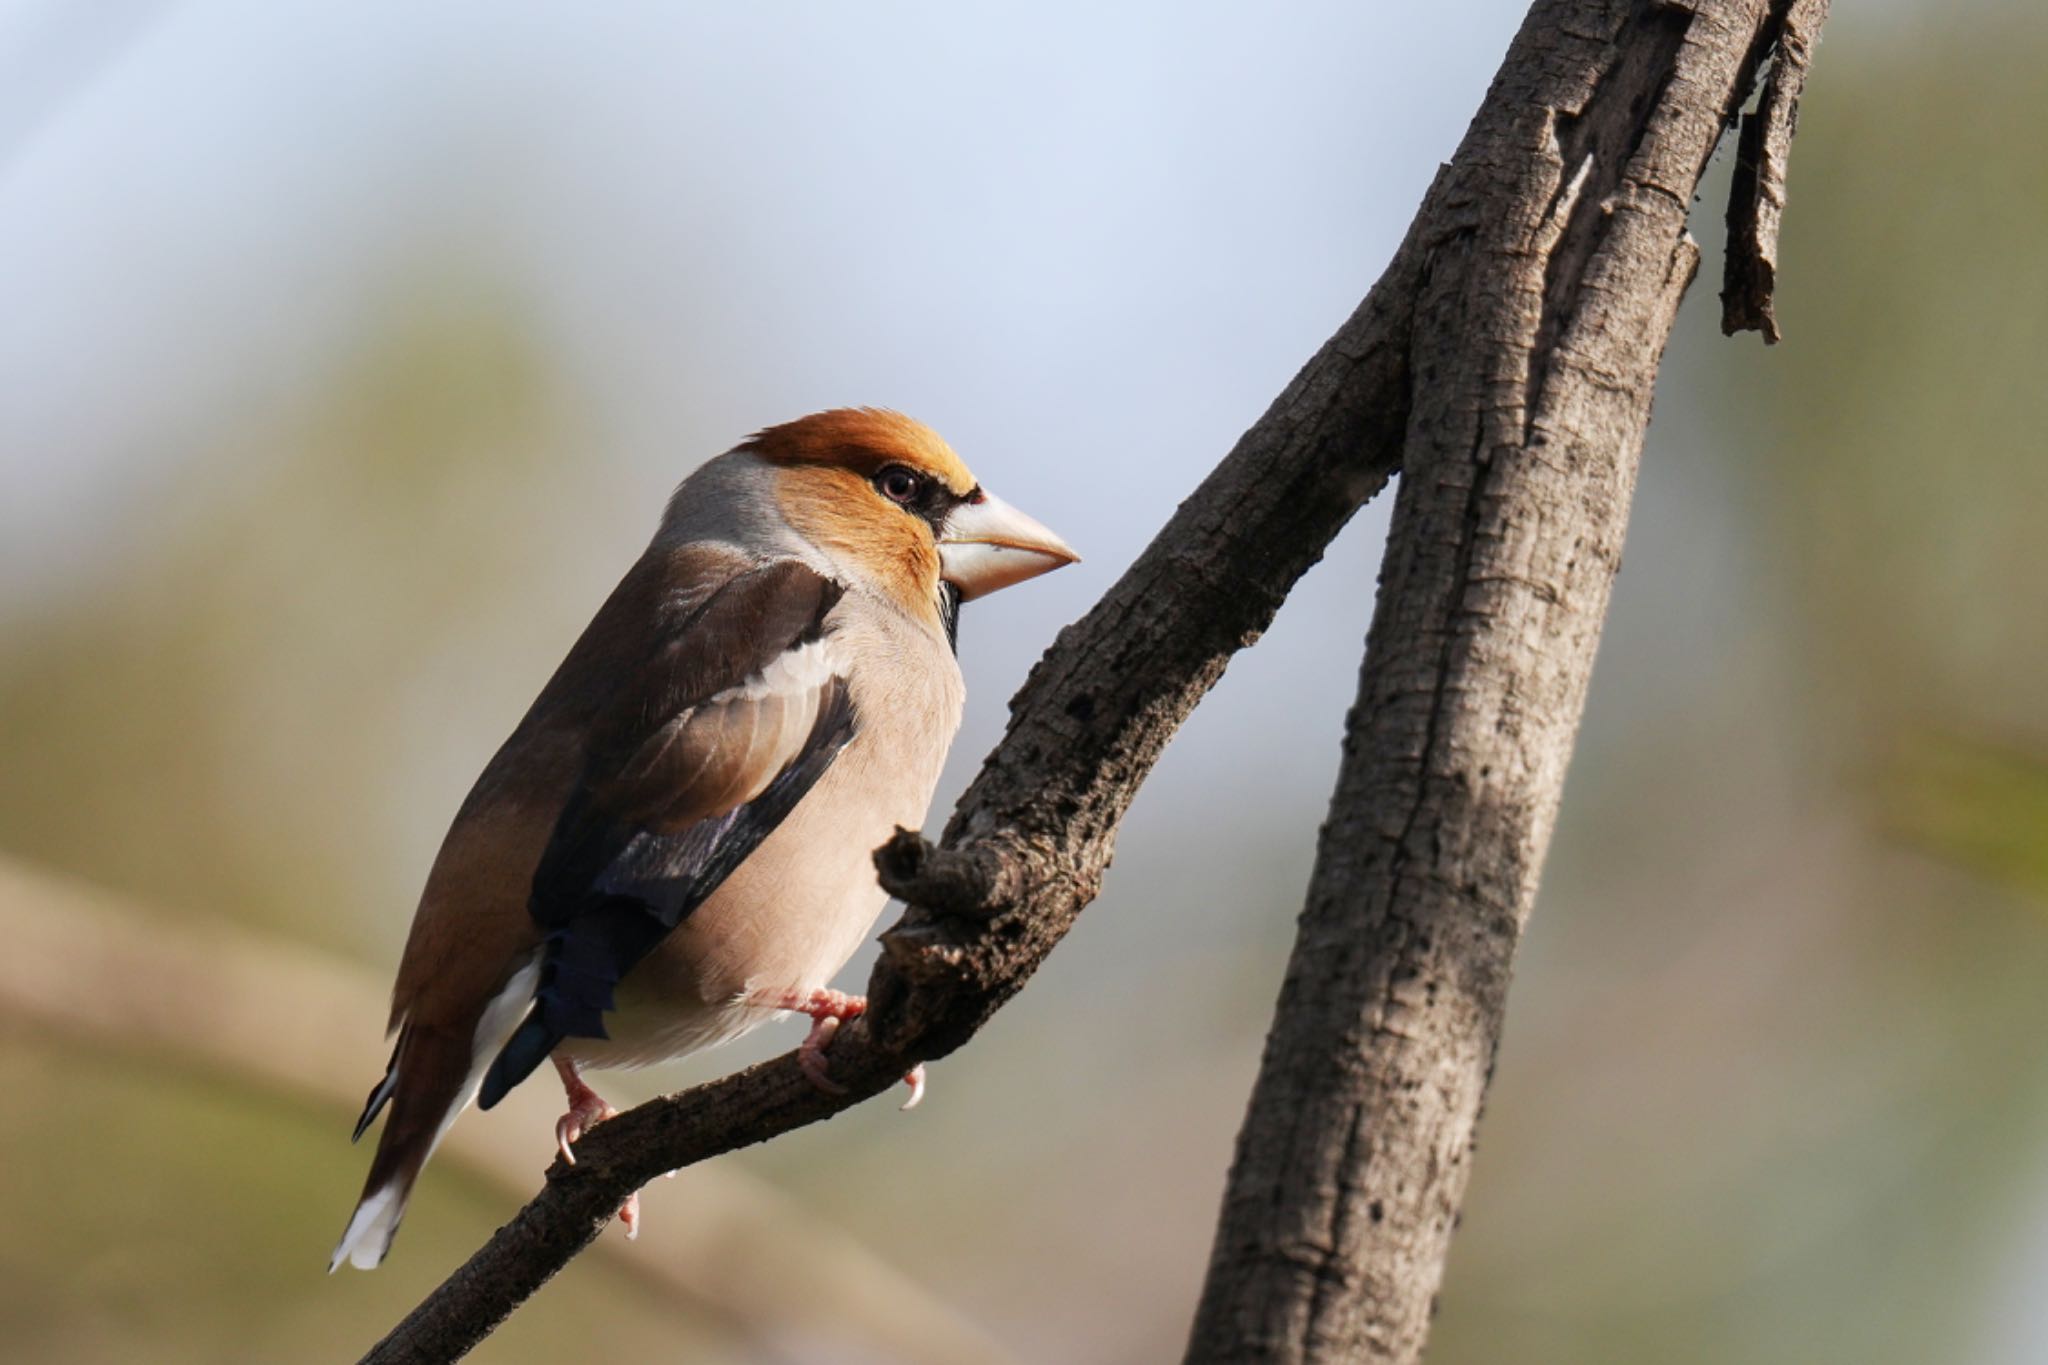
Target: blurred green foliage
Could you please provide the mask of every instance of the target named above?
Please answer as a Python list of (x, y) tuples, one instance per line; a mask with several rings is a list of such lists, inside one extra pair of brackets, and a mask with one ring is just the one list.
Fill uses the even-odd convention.
[(1799, 641), (1813, 665), (1813, 717), (1885, 729), (1919, 719), (2043, 737), (2042, 688), (2034, 681), (2048, 674), (2048, 622), (2041, 611), (2048, 553), (2040, 522), (2048, 501), (2048, 464), (2038, 453), (2048, 421), (2048, 255), (2040, 247), (2040, 223), (2048, 205), (2048, 158), (2038, 153), (2044, 26), (2038, 8), (1967, 7), (1920, 10), (1916, 21), (1879, 39), (1851, 24), (1830, 32), (1820, 86), (1801, 113), (1797, 210), (1785, 220), (1786, 302), (1799, 330), (1769, 356), (1747, 356), (1725, 396), (1751, 470), (1747, 504), (1770, 534), (1762, 547), (1799, 614)]
[(1987, 741), (1949, 736), (1911, 736), (1895, 766), (1881, 774), (1879, 814), (1884, 828), (1906, 843), (1923, 848), (1967, 870), (2006, 884), (2048, 909), (2048, 763), (2037, 755)]
[[(334, 1120), (224, 1082), (64, 1049), (0, 1049), (0, 1081), (11, 1101), (0, 1117), (0, 1140), (9, 1175), (0, 1188), (9, 1236), (0, 1239), (0, 1317), (8, 1326), (8, 1359), (185, 1362), (271, 1362), (351, 1359), (412, 1307), (420, 1291), (416, 1278), (403, 1275), (324, 1275), (324, 1250), (308, 1230), (337, 1225), (335, 1194), (360, 1182), (360, 1151), (336, 1140)], [(627, 1278), (575, 1266), (478, 1359), (589, 1359), (598, 1333), (605, 1349), (646, 1359), (739, 1360), (733, 1344), (708, 1326), (684, 1320)], [(468, 1184), (454, 1167), (418, 1196), (405, 1228), (411, 1252), (423, 1263), (452, 1268), (503, 1221), (502, 1195)]]
[[(385, 837), (409, 829), (414, 810), (389, 811), (382, 800), (450, 718), (407, 715), (463, 650), (496, 648), (514, 608), (549, 600), (532, 580), (528, 543), (547, 534), (550, 502), (574, 476), (576, 437), (542, 352), (516, 312), (487, 290), (406, 290), (390, 300), (388, 332), (367, 337), (337, 374), (192, 450), (141, 523), (97, 527), (96, 573), (0, 638), (0, 745), (9, 770), (0, 790), (0, 829), (10, 850), (167, 905), (279, 924), (328, 947), (381, 956), (391, 935), (388, 917), (364, 917), (364, 903), (410, 904), (427, 844), (412, 836), (412, 866), (387, 870), (388, 858), (362, 856), (361, 819), (386, 812)], [(503, 734), (548, 664), (474, 698), (482, 713), (455, 719)], [(434, 843), (453, 800), (424, 821)]]

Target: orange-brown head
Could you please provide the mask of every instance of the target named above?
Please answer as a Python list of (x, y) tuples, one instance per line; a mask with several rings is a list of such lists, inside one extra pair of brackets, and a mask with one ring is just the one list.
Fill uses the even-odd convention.
[(940, 616), (941, 583), (950, 584), (964, 601), (1075, 561), (1079, 557), (1046, 527), (987, 493), (947, 443), (925, 425), (892, 410), (857, 408), (830, 410), (760, 431), (739, 446), (776, 468), (776, 502), (792, 528), (832, 554), (853, 563), (908, 611), (934, 620)]

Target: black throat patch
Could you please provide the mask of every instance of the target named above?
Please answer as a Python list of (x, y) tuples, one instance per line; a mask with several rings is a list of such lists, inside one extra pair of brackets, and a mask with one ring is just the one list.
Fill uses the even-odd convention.
[(949, 646), (957, 657), (957, 630), (962, 591), (952, 583), (941, 580), (937, 595), (937, 604)]

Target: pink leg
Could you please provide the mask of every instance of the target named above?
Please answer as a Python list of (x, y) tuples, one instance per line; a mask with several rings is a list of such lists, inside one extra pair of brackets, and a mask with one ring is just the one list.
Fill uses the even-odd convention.
[[(552, 1059), (565, 1087), (569, 1109), (556, 1123), (557, 1148), (565, 1162), (573, 1166), (576, 1161), (572, 1145), (598, 1123), (616, 1116), (617, 1111), (582, 1080), (573, 1060), (558, 1053)], [(626, 1230), (629, 1240), (636, 1239), (639, 1226), (639, 1204), (637, 1190), (620, 1208), (619, 1217)]]
[[(813, 1026), (797, 1050), (798, 1064), (807, 1078), (821, 1090), (833, 1094), (846, 1094), (846, 1088), (830, 1078), (826, 1049), (844, 1019), (860, 1017), (868, 1007), (865, 998), (830, 989), (820, 989), (806, 993), (795, 991), (754, 993), (747, 1002), (758, 1006), (803, 1013), (813, 1018)], [(925, 1093), (926, 1075), (922, 1062), (903, 1077), (913, 1093), (902, 1107), (906, 1111), (920, 1103)]]
[(583, 1081), (573, 1061), (558, 1053), (552, 1059), (565, 1087), (569, 1109), (555, 1124), (558, 1150), (567, 1164), (576, 1164), (572, 1146), (586, 1132), (598, 1123), (616, 1116), (616, 1110)]

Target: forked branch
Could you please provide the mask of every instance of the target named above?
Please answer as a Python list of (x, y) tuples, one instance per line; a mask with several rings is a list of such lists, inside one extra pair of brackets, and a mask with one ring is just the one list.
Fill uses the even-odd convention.
[[(1360, 505), (1406, 468), (1346, 764), (1316, 873), (1332, 912), (1313, 899), (1231, 1192), (1193, 1354), (1202, 1359), (1327, 1359), (1364, 1342), (1376, 1358), (1410, 1358), (1453, 1221), (1517, 932), (1532, 896), (1619, 548), (1657, 360), (1695, 261), (1684, 214), (1720, 132), (1734, 117), (1783, 18), (1767, 0), (1674, 4), (1541, 0), (1532, 11), (1454, 162), (1440, 174), (1380, 282), (1087, 616), (1061, 633), (1012, 703), (1008, 731), (960, 802), (937, 848), (905, 834), (877, 854), (883, 884), (908, 902), (869, 984), (870, 1010), (833, 1043), (840, 1097), (810, 1087), (789, 1055), (630, 1112), (595, 1129), (535, 1199), (364, 1359), (437, 1363), (461, 1356), (594, 1237), (628, 1193), (656, 1175), (812, 1123), (893, 1086), (909, 1065), (954, 1051), (1025, 983), (1096, 893), (1122, 816), (1171, 736)], [(1276, 1182), (1245, 1153), (1287, 1152), (1251, 1134), (1296, 1112), (1317, 1126), (1310, 1180)], [(1414, 1033), (1435, 1059), (1421, 1074), (1394, 1067), (1365, 1086), (1367, 1043)], [(1297, 1202), (1268, 1220), (1234, 1215), (1267, 1196)], [(1443, 1089), (1443, 1104), (1387, 1088), (1416, 1078)], [(1306, 981), (1300, 962), (1318, 952), (1331, 979)], [(1403, 1185), (1400, 1199), (1372, 1201), (1381, 1180)], [(1431, 1015), (1427, 992), (1458, 1004)], [(1326, 1072), (1299, 1080), (1305, 1058)]]

